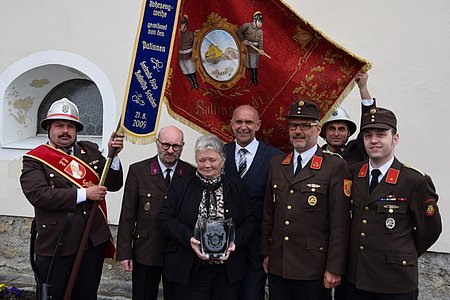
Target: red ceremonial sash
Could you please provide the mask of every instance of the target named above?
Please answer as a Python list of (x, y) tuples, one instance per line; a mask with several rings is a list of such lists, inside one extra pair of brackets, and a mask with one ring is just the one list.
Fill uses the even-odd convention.
[[(66, 154), (65, 152), (47, 144), (43, 144), (23, 155), (25, 156), (33, 158), (43, 163), (57, 172), (75, 185), (80, 188), (86, 188), (90, 186), (99, 184), (100, 179), (96, 172), (87, 164), (76, 156)], [(111, 238), (106, 248), (105, 258), (114, 257), (115, 251), (114, 244)], [(107, 224), (108, 224), (106, 201), (99, 201), (98, 206)]]
[(63, 151), (46, 144), (43, 144), (25, 154), (25, 156), (31, 157), (40, 161), (59, 173), (80, 188), (86, 188), (93, 185), (97, 185), (100, 180), (96, 172), (88, 165), (83, 161), (75, 156), (69, 155)]

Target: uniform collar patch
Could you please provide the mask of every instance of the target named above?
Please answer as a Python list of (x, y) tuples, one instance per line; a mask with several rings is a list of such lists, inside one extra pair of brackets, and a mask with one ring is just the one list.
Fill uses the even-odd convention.
[(315, 169), (317, 170), (321, 169), (321, 165), (322, 165), (323, 158), (318, 156), (314, 155), (311, 161), (311, 165), (310, 167), (311, 169)]
[(386, 182), (390, 184), (396, 184), (399, 176), (400, 171), (396, 169), (392, 168), (390, 168), (387, 174), (386, 178)]
[(358, 177), (365, 177), (367, 174), (368, 167), (368, 163), (366, 163), (362, 165), (358, 174)]
[(292, 152), (288, 154), (282, 162), (283, 165), (289, 165), (292, 159), (293, 155), (293, 153)]

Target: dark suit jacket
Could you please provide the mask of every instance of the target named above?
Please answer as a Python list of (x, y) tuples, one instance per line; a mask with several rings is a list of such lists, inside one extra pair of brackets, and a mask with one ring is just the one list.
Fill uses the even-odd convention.
[(325, 270), (337, 274), (344, 274), (345, 270), (348, 247), (350, 224), (350, 174), (343, 159), (331, 154), (325, 153), (318, 147), (315, 155), (301, 171), (294, 177), (292, 157), (293, 153), (287, 155), (277, 155), (271, 161), (265, 197), (261, 238), (261, 254), (269, 257), (269, 272), (287, 279), (302, 280), (314, 280), (323, 278)]
[[(130, 165), (125, 185), (117, 237), (117, 251), (116, 260), (132, 259), (138, 263), (150, 266), (162, 266), (163, 260), (163, 250), (166, 243), (166, 237), (158, 230), (156, 217), (161, 207), (167, 196), (167, 192), (168, 188), (165, 182), (158, 163), (157, 156)], [(194, 175), (196, 169), (187, 162), (179, 160), (175, 171), (172, 178), (172, 183), (176, 180)]]
[(346, 279), (360, 289), (372, 292), (393, 294), (411, 292), (416, 290), (418, 286), (418, 257), (428, 249), (438, 238), (442, 229), (440, 214), (436, 203), (438, 199), (434, 186), (430, 177), (402, 164), (395, 158), (389, 171), (369, 196), (368, 161), (356, 165), (353, 171), (352, 214), (351, 244)]
[(269, 145), (267, 145), (260, 141), (256, 154), (250, 167), (242, 179), (239, 175), (235, 160), (235, 155), (236, 143), (235, 141), (225, 145), (226, 158), (225, 165), (225, 172), (226, 176), (230, 177), (242, 182), (246, 186), (248, 199), (253, 209), (259, 225), (261, 221), (264, 199), (265, 189), (267, 181), (267, 177), (269, 172), (269, 163), (272, 157), (278, 154), (282, 154), (283, 152)]
[[(167, 235), (170, 239), (165, 251), (163, 270), (169, 280), (186, 285), (188, 286), (191, 272), (195, 262), (196, 264), (200, 262), (190, 244), (190, 238), (194, 236), (194, 229), (197, 219), (199, 206), (202, 196), (202, 188), (198, 181), (198, 177), (194, 176), (173, 182), (170, 186), (167, 200), (163, 203), (158, 216), (158, 223), (163, 233)], [(245, 257), (246, 253), (245, 244), (250, 239), (256, 228), (256, 222), (250, 206), (247, 200), (245, 188), (240, 184), (223, 176), (223, 182), (225, 213), (225, 217), (233, 219), (235, 226), (235, 239), (236, 249), (224, 264), (229, 282), (232, 283), (243, 279), (245, 272)]]
[[(36, 241), (36, 254), (44, 256), (53, 256), (54, 251), (62, 229), (65, 223), (66, 212), (72, 211), (75, 213), (66, 245), (61, 255), (66, 256), (77, 252), (90, 207), (92, 201), (86, 201), (77, 205), (77, 189), (70, 181), (39, 161), (28, 157), (24, 157), (22, 173), (20, 179), (23, 192), (29, 201), (34, 207), (38, 235)], [(86, 141), (77, 143), (74, 151), (76, 155), (89, 165), (101, 176), (106, 159), (100, 153), (96, 144)], [(98, 208), (89, 238), (95, 246), (106, 242), (111, 236), (109, 228), (100, 210)], [(109, 191), (116, 191), (120, 189), (123, 183), (122, 167), (118, 172), (110, 168), (105, 184)]]

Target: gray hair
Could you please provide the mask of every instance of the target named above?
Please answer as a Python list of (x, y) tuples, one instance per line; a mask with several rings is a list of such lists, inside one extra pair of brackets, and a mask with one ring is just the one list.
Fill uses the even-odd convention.
[(199, 151), (212, 150), (218, 153), (225, 162), (225, 153), (224, 144), (217, 136), (212, 134), (207, 134), (209, 135), (203, 135), (198, 138), (195, 145), (195, 154)]

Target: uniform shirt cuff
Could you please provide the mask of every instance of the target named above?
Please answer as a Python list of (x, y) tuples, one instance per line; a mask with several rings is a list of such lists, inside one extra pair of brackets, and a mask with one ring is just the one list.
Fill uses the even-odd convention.
[(119, 171), (120, 169), (120, 159), (116, 156), (115, 156), (112, 161), (111, 164), (110, 168), (116, 171)]
[(361, 102), (363, 106), (372, 106), (374, 103), (375, 99), (373, 98), (371, 99), (362, 99)]
[(86, 189), (84, 188), (80, 188), (82, 189), (77, 189), (77, 204), (82, 203), (80, 202), (85, 202), (87, 200), (86, 197)]

